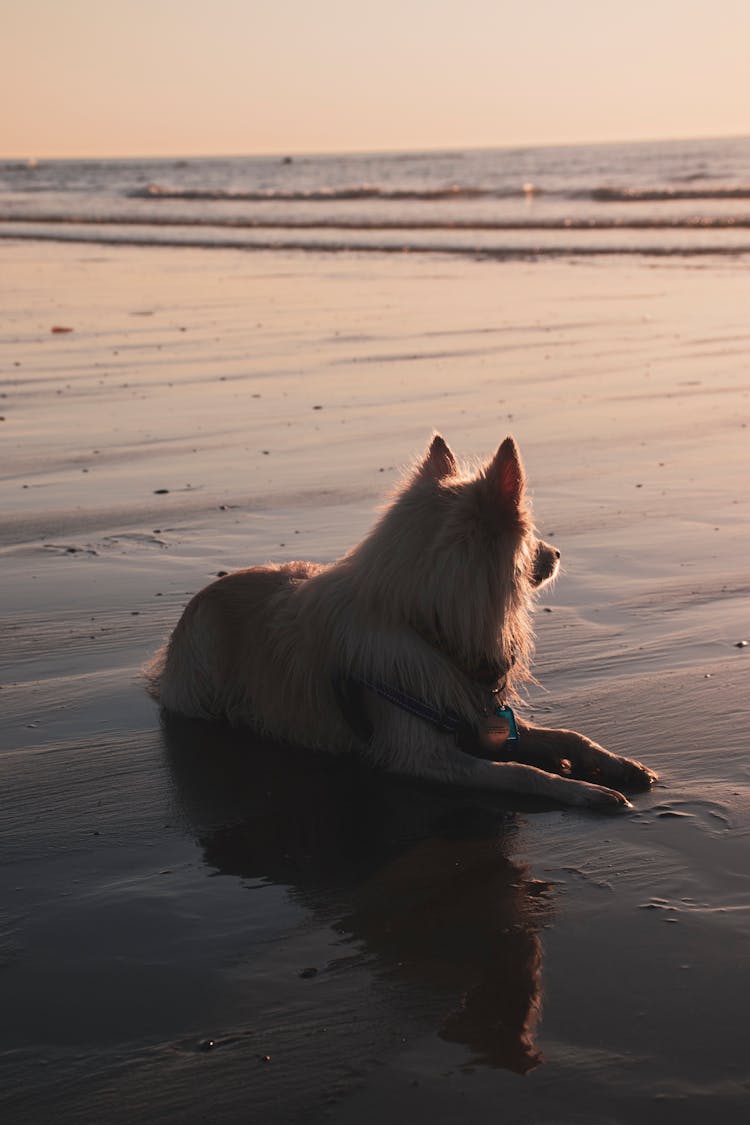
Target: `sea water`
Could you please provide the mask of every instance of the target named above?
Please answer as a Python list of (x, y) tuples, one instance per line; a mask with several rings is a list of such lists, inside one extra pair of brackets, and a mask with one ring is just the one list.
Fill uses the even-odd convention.
[(272, 250), (445, 253), (504, 258), (555, 255), (627, 254), (668, 255), (738, 254), (750, 251), (750, 138), (437, 152), (218, 158), (0, 161), (0, 237)]

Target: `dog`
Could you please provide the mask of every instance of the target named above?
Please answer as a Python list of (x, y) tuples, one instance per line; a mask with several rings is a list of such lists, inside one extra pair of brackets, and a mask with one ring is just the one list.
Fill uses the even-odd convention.
[(541, 797), (568, 805), (601, 808), (630, 807), (622, 790), (647, 789), (657, 776), (640, 763), (613, 754), (577, 732), (537, 727), (515, 716), (510, 706), (530, 672), (533, 644), (531, 613), (535, 593), (558, 573), (560, 552), (535, 534), (520, 455), (513, 437), (504, 438), (493, 458), (476, 470), (460, 466), (441, 434), (435, 434), (425, 455), (412, 468), (369, 535), (330, 566), (301, 561), (245, 568), (214, 581), (191, 599), (169, 640), (145, 669), (150, 691), (164, 711), (248, 727), (274, 740), (336, 753), (351, 753), (390, 772), (453, 785)]

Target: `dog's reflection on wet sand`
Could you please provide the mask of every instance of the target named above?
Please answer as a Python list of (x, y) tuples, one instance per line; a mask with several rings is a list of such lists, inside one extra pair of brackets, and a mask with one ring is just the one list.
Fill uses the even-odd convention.
[(534, 1040), (541, 1007), (542, 948), (538, 930), (550, 912), (546, 883), (531, 878), (523, 865), (509, 858), (517, 832), (516, 818), (503, 801), (402, 780), (336, 758), (264, 743), (247, 734), (198, 721), (169, 719), (163, 730), (178, 803), (202, 848), (205, 862), (219, 873), (286, 886), (291, 897), (332, 930), (335, 942), (347, 941), (376, 975), (390, 981), (396, 1018), (412, 1001), (430, 1012), (436, 1034), (470, 1049), (467, 1063), (491, 1065), (524, 1074), (542, 1061)]

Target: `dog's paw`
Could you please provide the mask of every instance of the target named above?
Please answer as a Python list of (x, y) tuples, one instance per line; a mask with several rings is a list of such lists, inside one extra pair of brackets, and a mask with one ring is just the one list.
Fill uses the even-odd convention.
[(619, 791), (599, 785), (583, 782), (577, 782), (576, 787), (575, 799), (571, 803), (582, 806), (603, 811), (612, 811), (631, 808), (633, 807), (626, 797)]
[(658, 775), (640, 762), (609, 753), (592, 743), (587, 754), (581, 756), (584, 761), (576, 774), (583, 779), (605, 786), (614, 786), (635, 792), (648, 790), (658, 779)]
[(592, 779), (607, 785), (615, 785), (630, 791), (647, 791), (658, 779), (658, 775), (640, 762), (626, 758), (612, 756), (610, 760), (600, 760), (595, 775)]
[(636, 791), (647, 791), (658, 779), (658, 775), (640, 762), (622, 757), (620, 761), (621, 769), (621, 784), (628, 789)]

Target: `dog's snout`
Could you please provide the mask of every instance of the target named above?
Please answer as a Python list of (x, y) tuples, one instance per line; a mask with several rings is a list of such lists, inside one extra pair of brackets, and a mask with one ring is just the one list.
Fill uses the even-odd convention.
[(537, 540), (531, 571), (532, 584), (537, 587), (551, 580), (557, 572), (561, 553), (556, 547), (542, 540)]

